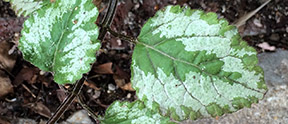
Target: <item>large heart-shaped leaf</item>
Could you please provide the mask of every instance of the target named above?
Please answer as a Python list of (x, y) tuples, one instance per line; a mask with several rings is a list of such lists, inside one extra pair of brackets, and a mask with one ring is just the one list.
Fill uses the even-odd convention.
[(162, 113), (171, 116), (174, 120), (195, 119), (202, 117), (213, 117), (218, 116), (235, 111), (243, 107), (247, 107), (261, 99), (266, 91), (266, 86), (264, 82), (262, 69), (257, 64), (258, 62), (255, 50), (242, 40), (234, 26), (230, 26), (226, 20), (222, 19), (217, 19), (216, 13), (205, 13), (199, 10), (192, 10), (188, 8), (181, 8), (178, 6), (169, 6), (158, 12), (144, 25), (139, 36), (132, 58), (132, 83), (137, 92), (139, 99), (144, 101), (146, 106), (149, 108), (159, 107)]
[(145, 107), (145, 105), (140, 101), (136, 101), (131, 103), (127, 102), (121, 102), (117, 101), (110, 105), (109, 108), (106, 110), (105, 117), (102, 119), (101, 124), (172, 124), (175, 122), (171, 122), (170, 119), (170, 118), (162, 116), (156, 111), (153, 111)]
[(61, 84), (68, 83), (73, 83), (82, 77), (82, 74), (87, 72), (91, 69), (90, 64), (95, 61), (95, 53), (100, 48), (100, 44), (97, 38), (99, 33), (98, 28), (95, 24), (98, 14), (97, 8), (92, 4), (92, 0), (57, 0), (56, 2), (45, 6), (33, 13), (32, 13), (30, 18), (24, 22), (24, 26), (22, 30), (22, 38), (21, 36), (19, 47), (22, 52), (25, 59), (40, 68), (41, 70), (54, 72), (54, 81)]
[(20, 15), (26, 16), (39, 9), (43, 6), (46, 6), (44, 5), (49, 4), (49, 0), (5, 0), (3, 1), (10, 2), (11, 6), (11, 7), (15, 12), (17, 15), (18, 16), (22, 16)]

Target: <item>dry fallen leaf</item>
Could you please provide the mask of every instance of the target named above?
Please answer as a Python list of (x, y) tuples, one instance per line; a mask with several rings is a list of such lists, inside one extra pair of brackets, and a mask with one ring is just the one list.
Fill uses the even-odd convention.
[(131, 91), (135, 91), (132, 87), (131, 83), (130, 82), (128, 83), (125, 82), (125, 79), (118, 77), (120, 76), (114, 75), (113, 76), (114, 80), (117, 86), (123, 90)]
[(94, 0), (92, 1), (94, 5), (98, 8), (100, 8), (100, 7), (102, 0)]
[(89, 87), (93, 89), (98, 91), (102, 89), (100, 88), (98, 88), (94, 83), (86, 81), (84, 81), (84, 84)]
[(95, 67), (93, 67), (94, 72), (98, 73), (99, 74), (114, 74), (113, 69), (112, 71), (112, 67), (113, 63), (111, 62), (103, 64), (102, 64)]
[[(115, 66), (115, 71), (116, 69), (115, 75), (114, 73), (113, 78), (117, 86), (123, 90), (131, 91), (135, 91), (132, 87), (131, 83), (130, 82), (130, 75), (126, 72), (120, 67), (119, 66)], [(130, 83), (125, 83), (128, 82)]]
[(13, 85), (11, 83), (11, 79), (10, 81), (9, 77), (5, 74), (6, 73), (0, 70), (0, 98), (8, 94), (8, 93), (12, 93), (13, 91)]
[(60, 101), (64, 101), (64, 100), (67, 96), (65, 91), (62, 89), (57, 89), (56, 91), (58, 100)]
[(4, 69), (10, 72), (13, 68), (15, 64), (16, 60), (16, 56), (14, 55), (9, 55), (9, 50), (14, 46), (12, 45), (6, 41), (2, 41), (1, 43), (0, 41), (0, 64), (2, 68), (0, 68), (0, 69)]
[(130, 75), (126, 72), (120, 67), (116, 65), (115, 68), (116, 72), (115, 70), (115, 75), (120, 76), (118, 77), (126, 80), (130, 80)]
[(121, 89), (129, 91), (134, 91), (136, 90), (132, 88), (131, 82), (128, 83), (126, 83), (123, 87), (122, 85)]
[(2, 118), (0, 116), (0, 124), (11, 124), (8, 119)]
[(0, 97), (2, 97), (8, 94), (13, 92), (13, 84), (12, 86), (11, 81), (7, 75), (7, 74), (11, 74), (9, 75), (13, 76), (10, 72), (14, 67), (16, 60), (16, 56), (14, 55), (9, 55), (9, 51), (13, 45), (5, 41), (1, 41), (3, 42), (0, 42)]
[(21, 70), (16, 76), (13, 82), (14, 85), (16, 86), (20, 85), (23, 81), (26, 81), (31, 84), (35, 83), (36, 81), (37, 76), (35, 77), (36, 74), (39, 73), (39, 69), (35, 68), (22, 68)]
[(39, 102), (35, 103), (29, 104), (29, 107), (35, 112), (47, 118), (50, 118), (51, 114), (51, 113), (47, 106), (45, 106), (42, 102)]

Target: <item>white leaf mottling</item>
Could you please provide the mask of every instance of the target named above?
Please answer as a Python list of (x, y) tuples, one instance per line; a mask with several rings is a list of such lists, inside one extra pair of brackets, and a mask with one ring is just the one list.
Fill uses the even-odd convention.
[(22, 16), (20, 15), (26, 16), (38, 9), (42, 7), (43, 5), (41, 4), (43, 4), (42, 0), (3, 0), (9, 2), (10, 2), (12, 7), (17, 14), (18, 16)]
[(222, 59), (221, 60), (225, 63), (222, 68), (222, 70), (228, 72), (237, 72), (243, 75), (242, 76), (242, 77), (236, 80), (239, 82), (242, 82), (246, 84), (250, 87), (256, 89), (257, 89), (257, 83), (254, 82), (260, 82), (260, 79), (263, 78), (263, 75), (259, 74), (257, 74), (257, 76), (255, 71), (249, 71), (246, 69), (244, 67), (241, 59), (232, 57), (226, 57)]
[[(133, 88), (137, 90), (137, 95), (139, 99), (144, 100), (146, 107), (153, 108), (154, 102), (158, 103), (161, 112), (165, 115), (169, 111), (172, 118), (171, 110), (175, 110), (176, 114), (180, 117), (180, 120), (186, 119), (187, 115), (181, 107), (189, 108), (205, 117), (209, 117), (219, 110), (208, 110), (209, 107), (219, 106), (221, 112), (225, 113), (224, 108), (234, 112), (239, 109), (235, 104), (236, 100), (240, 98), (248, 100), (252, 97), (258, 99), (262, 99), (266, 88), (259, 88), (259, 84), (263, 83), (263, 75), (255, 70), (249, 70), (243, 61), (243, 57), (254, 57), (257, 53), (243, 43), (239, 36), (237, 29), (227, 25), (227, 21), (223, 20), (217, 21), (215, 17), (211, 22), (207, 21), (210, 17), (201, 11), (197, 10), (181, 9), (170, 5), (161, 11), (157, 12), (156, 16), (150, 19), (144, 27), (138, 38), (138, 43), (136, 45), (132, 59), (133, 63), (132, 68), (132, 76), (131, 80)], [(149, 59), (150, 63), (145, 64), (139, 60), (144, 58)], [(182, 65), (189, 66), (192, 70), (188, 70)], [(242, 49), (238, 47), (237, 43), (244, 47)], [(170, 12), (172, 8), (177, 12), (177, 13)], [(147, 52), (140, 50), (145, 48)], [(173, 44), (173, 42), (179, 42), (183, 44), (177, 43)], [(189, 14), (185, 13), (189, 10)], [(204, 53), (209, 56), (202, 55)], [(162, 60), (164, 64), (160, 64)]]
[[(221, 26), (225, 22), (221, 20), (216, 24), (209, 24), (205, 21), (200, 19), (201, 12), (197, 10), (190, 16), (185, 16), (184, 12), (175, 14), (175, 13), (170, 12), (172, 6), (168, 6), (164, 12), (159, 12), (156, 17), (152, 18), (152, 23), (149, 25), (152, 27), (158, 27), (151, 33), (154, 35), (160, 32), (160, 38), (164, 37), (168, 39), (173, 38), (177, 41), (181, 42), (186, 46), (184, 50), (193, 52), (196, 51), (202, 51), (204, 50), (208, 52), (205, 54), (210, 54), (214, 53), (218, 57), (223, 57), (235, 51), (237, 51), (230, 47), (231, 41), (233, 37), (238, 33), (236, 29), (230, 30), (224, 33), (224, 36), (221, 36), (219, 33)], [(254, 52), (241, 51), (240, 56), (255, 54)]]
[[(53, 42), (49, 39), (52, 39), (51, 34), (53, 23), (55, 23), (57, 17), (59, 17), (64, 13), (61, 13), (59, 8), (52, 8), (46, 10), (46, 14), (50, 16), (39, 17), (38, 13), (33, 13), (33, 17), (34, 17), (32, 22), (28, 21), (25, 21), (24, 26), (25, 27), (29, 28), (29, 32), (23, 32), (22, 34), (25, 38), (25, 42), (21, 42), (23, 43), (24, 51), (31, 52), (32, 52), (32, 48), (35, 53), (35, 55), (41, 56), (41, 54), (38, 49), (42, 49), (41, 48), (40, 44), (43, 44), (43, 42)], [(43, 22), (46, 22), (46, 24), (43, 24)], [(53, 44), (51, 44), (51, 47), (53, 47)], [(31, 47), (32, 46), (34, 47)]]
[[(100, 43), (95, 40), (99, 33), (98, 26), (90, 29), (86, 27), (93, 26), (95, 20), (98, 15), (98, 11), (96, 7), (91, 6), (87, 7), (87, 2), (90, 3), (93, 1), (89, 0), (72, 0), (68, 1), (64, 0), (60, 0), (33, 13), (32, 17), (24, 22), (24, 30), (22, 33), (23, 36), (20, 41), (20, 47), (23, 53), (24, 57), (28, 58), (31, 62), (37, 66), (40, 64), (40, 69), (44, 68), (47, 70), (54, 72), (55, 76), (54, 77), (56, 82), (61, 84), (66, 83), (73, 83), (77, 80), (82, 77), (82, 74), (87, 72), (91, 69), (90, 64), (95, 61), (95, 53), (100, 47)], [(80, 2), (79, 5), (73, 5), (77, 2)], [(73, 15), (76, 11), (77, 15)]]
[[(132, 103), (125, 102), (122, 106), (121, 103), (118, 101), (111, 105), (105, 113), (111, 116), (112, 115), (114, 116), (109, 118), (113, 118), (115, 120), (121, 120), (125, 119), (126, 121), (131, 120), (131, 124), (162, 124), (163, 122), (163, 120), (161, 120), (162, 116), (158, 113), (153, 114), (148, 116), (147, 115), (148, 111), (150, 114), (150, 110), (146, 108), (140, 109), (139, 108), (140, 102), (138, 101), (134, 104), (132, 108), (128, 108), (127, 105)], [(105, 121), (101, 123), (107, 124), (105, 122)], [(117, 121), (113, 122), (116, 123)], [(166, 120), (165, 122), (167, 122)]]
[[(68, 80), (71, 81), (75, 80), (75, 78), (78, 74), (78, 71), (81, 70), (89, 70), (90, 66), (88, 64), (88, 66), (83, 62), (92, 61), (96, 58), (93, 56), (94, 57), (90, 57), (86, 55), (88, 49), (89, 50), (93, 49), (97, 49), (100, 47), (100, 43), (92, 44), (89, 42), (88, 41), (90, 41), (89, 35), (99, 32), (97, 30), (95, 31), (86, 32), (86, 31), (80, 28), (79, 28), (75, 30), (75, 33), (69, 35), (68, 38), (72, 38), (72, 42), (71, 42), (64, 48), (63, 52), (69, 52), (61, 58), (62, 63), (69, 59), (69, 63), (62, 67), (59, 72), (61, 73), (65, 73), (69, 74), (68, 76)], [(83, 41), (87, 41), (87, 42), (83, 42)]]
[[(157, 76), (150, 73), (149, 71), (147, 75), (137, 66), (133, 64), (133, 70), (134, 76), (132, 79), (133, 84), (133, 88), (139, 89), (138, 95), (139, 99), (147, 98), (147, 107), (152, 108), (152, 103), (156, 102), (160, 104), (160, 108), (164, 113), (170, 108), (175, 108), (177, 114), (183, 119), (185, 115), (183, 111), (180, 107), (182, 105), (193, 108), (194, 111), (200, 111), (202, 115), (210, 116), (205, 108), (207, 106), (211, 103), (216, 103), (222, 107), (226, 105), (230, 106), (232, 112), (236, 110), (231, 104), (231, 100), (237, 97), (247, 98), (250, 96), (255, 96), (260, 99), (263, 95), (263, 94), (246, 88), (239, 84), (235, 84), (231, 85), (221, 80), (216, 76), (204, 76), (198, 73), (190, 72), (186, 74), (186, 79), (182, 84), (180, 80), (176, 78), (172, 75), (166, 76), (162, 69), (158, 68), (157, 71)], [(212, 78), (216, 87), (214, 87), (211, 81), (211, 77)]]

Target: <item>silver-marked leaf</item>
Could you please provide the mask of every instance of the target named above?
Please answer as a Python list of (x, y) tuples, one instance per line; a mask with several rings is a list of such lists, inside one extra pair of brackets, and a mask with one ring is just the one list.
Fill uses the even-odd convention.
[(39, 9), (43, 6), (47, 4), (49, 4), (49, 0), (5, 0), (3, 1), (10, 2), (11, 6), (11, 7), (15, 12), (17, 15), (18, 16), (22, 16), (20, 15), (26, 16), (30, 14), (38, 9)]
[(127, 102), (121, 102), (117, 101), (110, 105), (109, 108), (106, 110), (105, 117), (102, 119), (101, 124), (174, 124), (174, 122), (171, 122), (169, 117), (165, 117), (160, 115), (157, 111), (153, 111), (145, 107), (145, 105), (140, 101), (135, 101), (131, 103)]
[(257, 64), (258, 62), (256, 52), (253, 48), (248, 46), (246, 42), (242, 40), (234, 26), (230, 26), (226, 20), (222, 19), (217, 19), (216, 13), (205, 13), (199, 10), (192, 10), (188, 8), (181, 8), (178, 6), (168, 6), (160, 11), (145, 24), (142, 29), (135, 47), (132, 59), (132, 76), (131, 80), (133, 88), (136, 89), (138, 98), (144, 101), (146, 106), (149, 108), (159, 107), (162, 114), (168, 115), (176, 120), (195, 119), (202, 117), (211, 117), (220, 116), (226, 113), (233, 112), (244, 107), (248, 107), (262, 98), (267, 89), (263, 77), (263, 71)]
[(22, 30), (22, 38), (21, 36), (19, 47), (22, 52), (25, 59), (45, 71), (50, 71), (54, 73), (54, 81), (60, 84), (69, 83), (73, 83), (82, 77), (82, 74), (88, 72), (91, 67), (90, 63), (95, 62), (95, 53), (100, 48), (100, 44), (97, 39), (99, 32), (98, 28), (95, 23), (98, 15), (98, 10), (92, 3), (91, 5), (92, 0), (57, 0), (56, 2), (45, 6), (31, 14), (30, 18), (24, 22), (24, 26)]

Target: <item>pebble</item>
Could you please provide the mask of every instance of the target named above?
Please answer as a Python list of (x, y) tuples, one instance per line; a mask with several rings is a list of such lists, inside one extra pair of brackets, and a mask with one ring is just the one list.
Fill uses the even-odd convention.
[(274, 33), (268, 38), (271, 40), (275, 41), (279, 41), (280, 37), (279, 34)]
[(18, 118), (20, 119), (16, 119), (11, 122), (14, 124), (37, 124), (37, 122), (35, 120), (23, 118)]
[(88, 89), (87, 92), (87, 93), (91, 93), (92, 91), (92, 89)]
[(44, 75), (46, 72), (41, 70), (40, 73), (40, 75)]
[(263, 25), (262, 25), (260, 20), (255, 18), (253, 21), (254, 24), (258, 27), (263, 27)]
[(78, 111), (68, 118), (66, 121), (73, 124), (93, 124), (93, 123), (90, 118), (88, 114), (85, 110), (82, 110)]
[(276, 52), (272, 53), (262, 53), (258, 55), (259, 63), (259, 65), (263, 68), (265, 77), (264, 77), (267, 84), (271, 85), (288, 84), (288, 80), (284, 80), (288, 78), (288, 71), (285, 70), (288, 70), (288, 52), (287, 50), (277, 49)]
[(131, 93), (128, 93), (126, 97), (128, 99), (130, 99), (132, 95)]
[(112, 91), (108, 90), (107, 91), (108, 94), (112, 93)]
[(112, 91), (116, 90), (116, 86), (112, 84), (108, 84), (108, 90)]
[(96, 99), (100, 97), (101, 93), (101, 91), (95, 90), (94, 93), (93, 97), (92, 95), (93, 99)]

